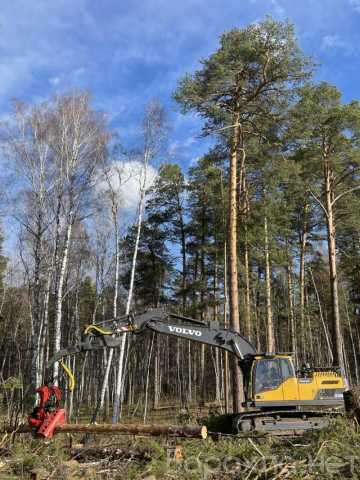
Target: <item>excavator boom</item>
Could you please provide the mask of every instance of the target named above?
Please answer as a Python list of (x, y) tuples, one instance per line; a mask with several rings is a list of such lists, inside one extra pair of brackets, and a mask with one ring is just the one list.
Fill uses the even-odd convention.
[(151, 330), (157, 333), (175, 336), (227, 350), (239, 358), (240, 362), (256, 354), (256, 350), (248, 340), (237, 332), (219, 327), (210, 327), (202, 322), (185, 317), (176, 314), (168, 313), (160, 309), (145, 312), (139, 315), (130, 315), (106, 321), (104, 324), (97, 324), (89, 325), (85, 330), (85, 338), (80, 343), (61, 350), (55, 353), (53, 357), (49, 360), (49, 366), (66, 356), (92, 350), (97, 350), (103, 348), (115, 348), (121, 345), (121, 335), (125, 333), (142, 333), (146, 330)]

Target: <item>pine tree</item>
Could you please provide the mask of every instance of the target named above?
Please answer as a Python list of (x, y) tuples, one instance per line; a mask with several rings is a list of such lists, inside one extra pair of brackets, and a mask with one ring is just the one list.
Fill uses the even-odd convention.
[[(238, 167), (241, 177), (244, 173), (247, 148), (247, 139), (252, 136), (263, 137), (261, 129), (263, 122), (276, 121), (288, 98), (291, 85), (301, 82), (307, 77), (309, 64), (297, 47), (292, 25), (267, 18), (263, 22), (251, 25), (243, 29), (234, 29), (222, 35), (219, 49), (207, 59), (202, 61), (203, 68), (192, 75), (187, 75), (180, 83), (174, 97), (182, 106), (185, 112), (190, 110), (198, 112), (206, 121), (204, 129), (205, 133), (224, 133), (228, 138), (230, 153), (228, 238), (229, 255), (230, 326), (236, 331), (240, 331), (238, 280), (237, 224), (238, 210), (237, 202), (238, 196)], [(233, 361), (233, 407), (235, 412), (241, 410), (242, 392), (242, 383), (241, 372), (237, 362)], [(243, 184), (240, 177), (239, 184)]]
[(339, 284), (337, 258), (336, 233), (338, 227), (339, 215), (344, 198), (359, 188), (357, 173), (360, 167), (360, 158), (357, 151), (360, 113), (360, 106), (358, 102), (352, 102), (348, 104), (342, 104), (340, 92), (333, 86), (324, 82), (318, 85), (304, 87), (301, 91), (301, 97), (294, 109), (294, 123), (298, 130), (298, 146), (306, 153), (304, 157), (310, 166), (313, 177), (309, 179), (309, 190), (322, 212), (327, 232), (327, 245), (329, 260), (329, 277), (331, 293), (332, 343), (334, 363), (340, 367), (345, 373), (345, 365), (342, 327), (340, 315)]

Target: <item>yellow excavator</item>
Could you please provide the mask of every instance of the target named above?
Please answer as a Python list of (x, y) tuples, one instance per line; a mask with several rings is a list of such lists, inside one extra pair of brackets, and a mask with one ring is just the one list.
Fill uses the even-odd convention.
[[(105, 348), (114, 348), (119, 347), (123, 333), (140, 334), (148, 330), (161, 334), (169, 335), (195, 341), (225, 350), (237, 356), (243, 374), (244, 388), (244, 412), (235, 412), (231, 417), (231, 428), (233, 432), (256, 430), (266, 431), (303, 430), (323, 428), (327, 424), (329, 416), (340, 414), (343, 404), (343, 393), (346, 388), (346, 382), (339, 369), (332, 367), (314, 368), (304, 365), (299, 371), (295, 370), (293, 358), (288, 354), (278, 353), (274, 354), (258, 353), (250, 342), (237, 332), (220, 327), (209, 326), (203, 322), (164, 311), (157, 308), (138, 315), (132, 314), (97, 324), (92, 324), (86, 327), (83, 340), (77, 344), (56, 352), (49, 362), (49, 366), (69, 355)], [(72, 379), (72, 375), (67, 371)]]

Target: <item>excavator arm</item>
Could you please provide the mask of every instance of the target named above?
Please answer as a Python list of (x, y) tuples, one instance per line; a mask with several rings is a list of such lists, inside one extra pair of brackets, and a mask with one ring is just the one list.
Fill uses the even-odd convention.
[(124, 317), (109, 320), (101, 324), (93, 324), (86, 327), (83, 340), (76, 345), (70, 346), (55, 353), (53, 357), (49, 360), (49, 366), (67, 356), (83, 352), (107, 348), (115, 348), (119, 347), (122, 341), (122, 335), (126, 333), (139, 334), (149, 330), (154, 332), (178, 337), (194, 341), (216, 347), (229, 351), (239, 359), (240, 363), (246, 359), (255, 355), (256, 351), (249, 341), (237, 332), (219, 327), (211, 327), (200, 321), (170, 313), (160, 309), (145, 312), (139, 315), (135, 315), (131, 314)]

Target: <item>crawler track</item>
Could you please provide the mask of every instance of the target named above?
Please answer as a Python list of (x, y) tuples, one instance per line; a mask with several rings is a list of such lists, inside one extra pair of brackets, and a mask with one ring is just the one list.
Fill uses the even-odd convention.
[(234, 415), (232, 421), (233, 434), (250, 432), (265, 433), (276, 435), (291, 435), (302, 434), (306, 431), (313, 430), (319, 430), (324, 428), (328, 425), (331, 418), (335, 418), (343, 415), (343, 411), (298, 411), (286, 410), (282, 411), (276, 410), (277, 411), (255, 412), (248, 412)]

